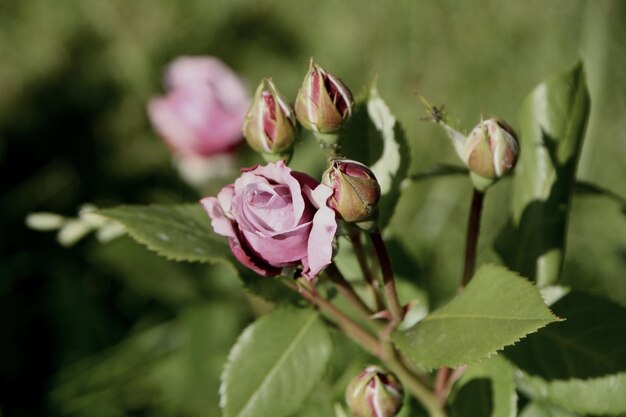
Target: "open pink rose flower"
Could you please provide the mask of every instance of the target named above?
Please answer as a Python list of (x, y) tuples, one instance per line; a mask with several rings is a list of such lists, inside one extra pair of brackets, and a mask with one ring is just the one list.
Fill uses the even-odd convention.
[(242, 174), (234, 183), (223, 188), (216, 197), (207, 197), (200, 200), (212, 221), (212, 227), (216, 233), (228, 237), (231, 249), (236, 258), (245, 266), (264, 276), (280, 275), (283, 268), (303, 265), (302, 274), (310, 281), (326, 266), (331, 262), (332, 252), (332, 244), (337, 225), (334, 211), (325, 204), (332, 193), (331, 188), (302, 173), (296, 172), (287, 167), (283, 161), (278, 162), (243, 170)]
[(173, 151), (181, 157), (206, 157), (224, 152), (243, 139), (241, 127), (250, 103), (248, 90), (240, 78), (227, 66), (217, 58), (207, 57), (182, 57), (175, 60), (166, 69), (165, 83), (168, 90), (166, 95), (151, 99), (148, 105), (148, 111), (152, 124)]

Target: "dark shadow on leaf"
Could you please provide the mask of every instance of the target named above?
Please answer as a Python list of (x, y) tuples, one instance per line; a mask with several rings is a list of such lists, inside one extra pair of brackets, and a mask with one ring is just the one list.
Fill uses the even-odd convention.
[(557, 152), (557, 141), (546, 132), (542, 130), (542, 145), (546, 150), (554, 170), (555, 180), (545, 201), (534, 200), (527, 204), (522, 213), (517, 227), (511, 218), (496, 239), (495, 248), (508, 267), (531, 279), (536, 279), (538, 266), (538, 259), (553, 249), (563, 250), (565, 245), (567, 217), (575, 182), (575, 172), (578, 161), (578, 152), (563, 163), (559, 162)]
[(478, 378), (470, 381), (461, 387), (454, 397), (450, 405), (450, 417), (491, 417), (493, 409), (493, 396), (491, 379), (485, 378)]
[(626, 371), (626, 346), (623, 339), (626, 334), (626, 308), (603, 298), (580, 292), (571, 292), (550, 307), (556, 315), (567, 320), (552, 324), (539, 332), (531, 334), (513, 346), (507, 347), (504, 351), (505, 356), (521, 369), (532, 375), (536, 375), (548, 380), (578, 378), (591, 378)]

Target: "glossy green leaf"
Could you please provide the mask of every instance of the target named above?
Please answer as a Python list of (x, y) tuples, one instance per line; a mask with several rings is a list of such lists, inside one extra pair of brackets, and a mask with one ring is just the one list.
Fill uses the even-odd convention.
[(100, 210), (99, 213), (122, 224), (133, 238), (150, 249), (169, 259), (179, 261), (204, 262), (212, 262), (230, 257), (230, 250), (226, 240), (216, 235), (212, 230), (209, 218), (199, 204), (187, 204), (168, 206), (153, 205), (147, 206), (121, 206), (113, 208)]
[(558, 320), (545, 305), (537, 289), (531, 283), (502, 267), (493, 265), (486, 265), (481, 267), (465, 290), (448, 304), (435, 311), (406, 331), (394, 334), (394, 341), (405, 354), (416, 363), (430, 369), (444, 366), (455, 367), (461, 364), (468, 364), (489, 356), (506, 346), (550, 323)]
[(523, 375), (520, 380), (520, 388), (527, 395), (534, 399), (541, 399), (557, 405), (568, 411), (582, 414), (605, 415), (616, 415), (626, 413), (626, 372), (598, 378), (584, 379), (574, 379), (548, 382), (538, 377), (531, 377), (527, 375)]
[(517, 398), (514, 369), (505, 359), (499, 355), (486, 360), (468, 366), (461, 379), (455, 386), (461, 387), (473, 380), (479, 378), (488, 378), (491, 382), (491, 398), (492, 400), (490, 417), (515, 417), (517, 414)]
[(315, 312), (306, 309), (280, 308), (261, 318), (246, 329), (232, 349), (222, 376), (222, 384), (220, 390), (221, 404), (225, 417), (278, 417), (287, 416), (295, 412), (325, 373), (332, 349), (331, 339), (325, 327)]
[(380, 214), (378, 224), (381, 229), (389, 222), (399, 198), (401, 185), (406, 176), (410, 162), (408, 146), (404, 131), (387, 105), (380, 96), (375, 83), (368, 87), (363, 97), (359, 99), (349, 123), (341, 134), (339, 144), (339, 154), (348, 158), (359, 161), (369, 166), (374, 173), (381, 187), (381, 199), (378, 205)]
[(531, 335), (516, 345), (505, 349), (504, 354), (519, 367), (528, 373), (548, 379), (590, 378), (626, 371), (626, 308), (602, 298), (579, 292), (570, 292), (551, 306), (554, 312), (565, 320), (551, 326), (536, 334)]
[(541, 286), (555, 283), (559, 277), (564, 255), (568, 215), (571, 198), (574, 189), (576, 170), (590, 109), (590, 101), (583, 68), (580, 63), (573, 70), (549, 80), (535, 88), (523, 103), (521, 111), (520, 159), (515, 169), (513, 196), (512, 220), (502, 233), (497, 243), (498, 250), (509, 267), (534, 280)]

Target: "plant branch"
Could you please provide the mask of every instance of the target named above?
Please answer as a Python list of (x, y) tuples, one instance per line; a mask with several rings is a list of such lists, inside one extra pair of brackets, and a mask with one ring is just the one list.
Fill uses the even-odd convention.
[(355, 291), (352, 285), (345, 278), (341, 272), (333, 262), (326, 269), (326, 274), (342, 296), (356, 309), (363, 318), (370, 320), (370, 316), (374, 313), (365, 303)]
[(304, 286), (300, 286), (298, 292), (312, 304), (333, 318), (334, 318), (337, 324), (342, 331), (371, 354), (380, 358), (383, 352), (381, 343), (377, 339), (364, 329), (357, 323), (331, 303), (320, 295), (314, 287), (308, 288)]
[(403, 310), (398, 298), (393, 271), (389, 255), (383, 239), (378, 228), (377, 228), (369, 233), (372, 243), (379, 261), (382, 273), (384, 290), (390, 312), (392, 317), (392, 321), (399, 324), (403, 318)]

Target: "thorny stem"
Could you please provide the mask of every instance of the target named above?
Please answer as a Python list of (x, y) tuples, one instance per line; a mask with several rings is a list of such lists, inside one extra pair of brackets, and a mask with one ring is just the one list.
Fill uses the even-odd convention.
[(390, 258), (383, 239), (378, 228), (377, 228), (369, 233), (372, 243), (379, 261), (382, 273), (384, 290), (390, 312), (392, 317), (392, 321), (397, 324), (401, 322), (403, 318), (403, 310), (399, 301), (396, 289), (394, 276)]
[(469, 283), (475, 271), (477, 245), (480, 229), (480, 221), (482, 212), (484, 196), (484, 192), (474, 189), (468, 222), (465, 255), (463, 275), (461, 287), (465, 287)]
[(361, 239), (361, 231), (356, 227), (349, 227), (348, 232), (349, 238), (353, 246), (362, 274), (370, 292), (374, 298), (376, 311), (380, 311), (384, 306), (382, 299), (378, 290), (378, 284), (372, 271), (368, 265)]

